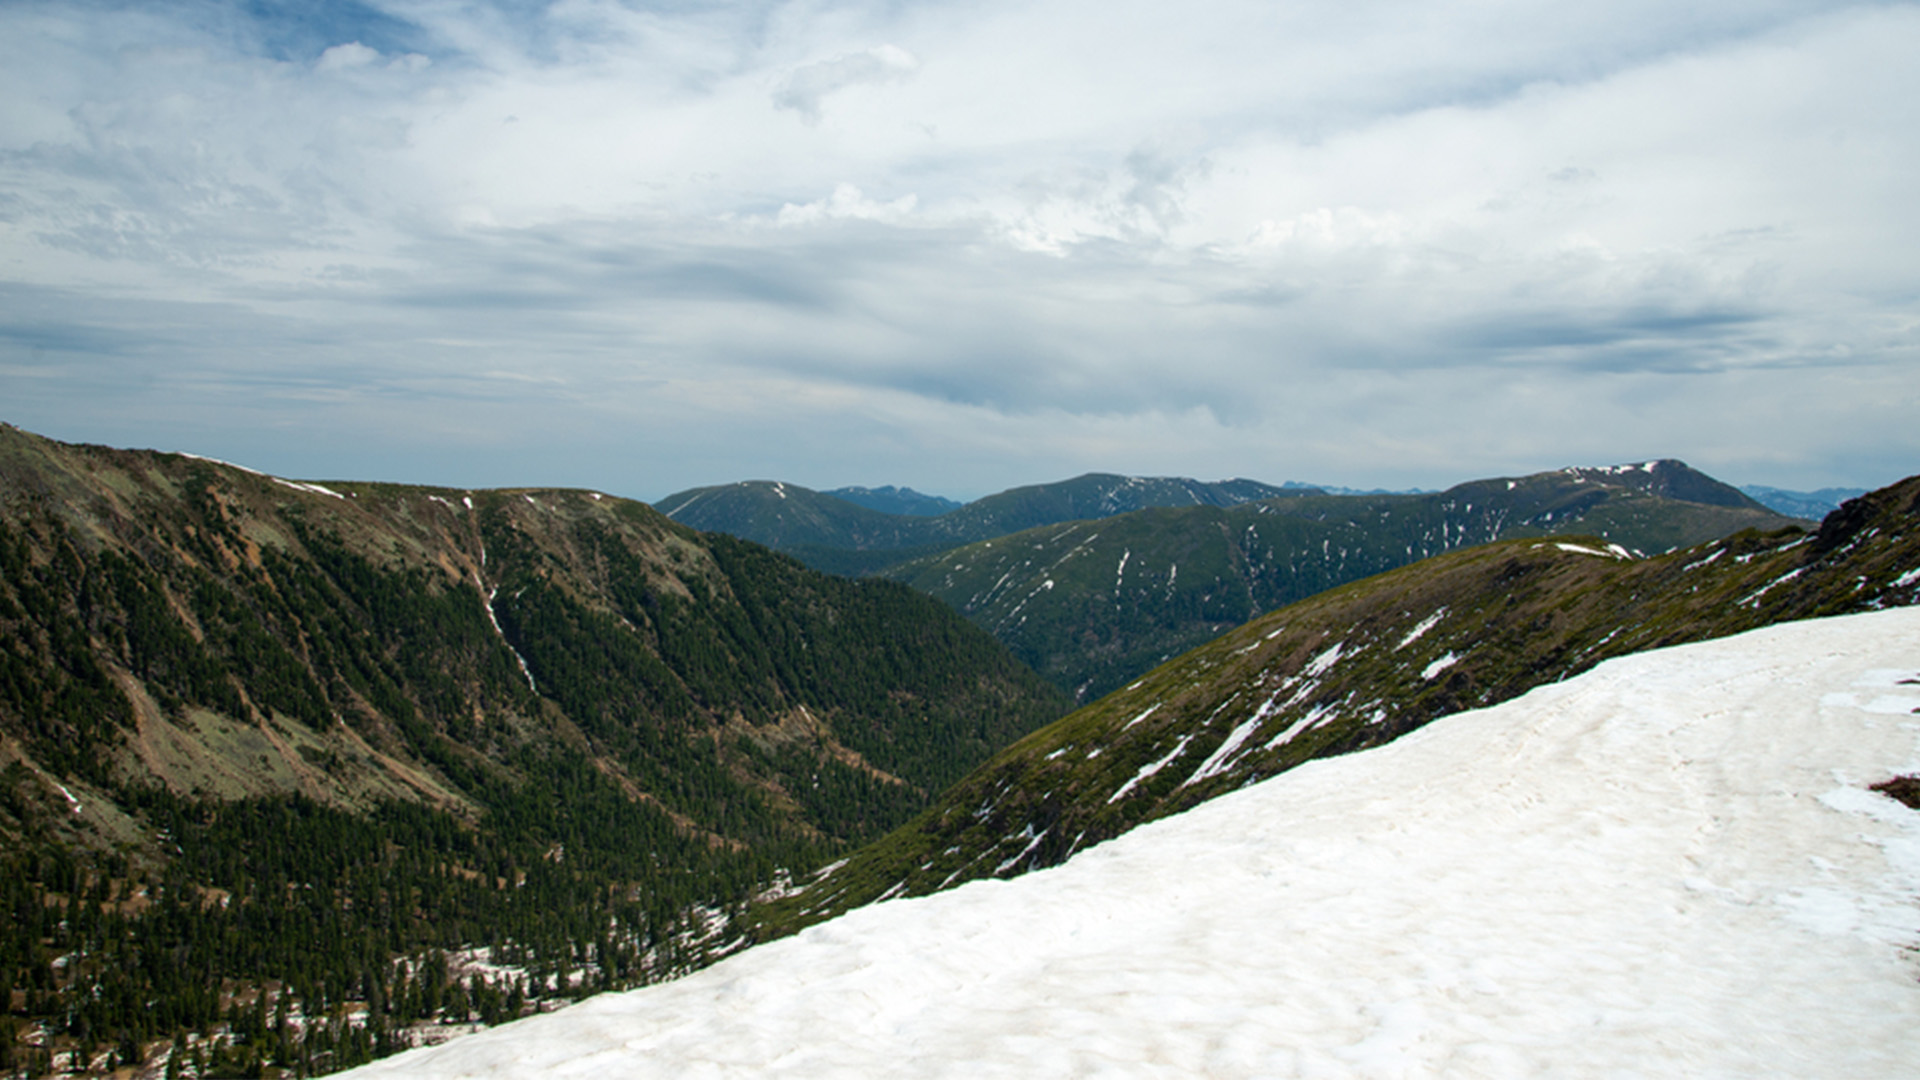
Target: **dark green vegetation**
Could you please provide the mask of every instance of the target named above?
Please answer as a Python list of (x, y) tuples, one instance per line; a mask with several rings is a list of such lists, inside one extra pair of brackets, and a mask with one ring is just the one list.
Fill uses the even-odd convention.
[(1920, 476), (1846, 504), (1813, 532), (1798, 527), (1746, 532), (1645, 559), (1592, 538), (1518, 539), (1456, 551), (1341, 587), (1268, 614), (1162, 666), (1000, 753), (912, 821), (791, 896), (755, 911), (760, 934), (774, 936), (878, 898), (928, 893), (977, 878), (1010, 876), (1059, 863), (1076, 851), (1308, 761), (1381, 744), (1449, 713), (1495, 704), (1627, 653), (1728, 635), (1768, 624), (1920, 602)]
[(193, 457), (64, 445), (0, 426), (0, 900), (11, 912), (0, 939), (0, 1074), (158, 1063), (180, 1076), (324, 1072), (402, 1047), (416, 1024), (506, 1020), (552, 999), (649, 981), (689, 968), (738, 942), (727, 920), (784, 871), (803, 872), (897, 826), (992, 752), (1066, 711), (1065, 699), (951, 610), (894, 582), (834, 579), (738, 539), (698, 535), (638, 503), (577, 491), (457, 491), (373, 484), (299, 485)]
[[(1317, 489), (1285, 489), (1242, 479), (1210, 483), (1181, 478), (1139, 478), (1089, 473), (1070, 480), (1011, 489), (935, 516), (887, 513), (795, 485), (768, 481), (752, 481), (680, 492), (659, 501), (657, 507), (678, 522), (706, 531), (723, 532), (788, 552), (819, 568), (837, 570), (837, 564), (875, 569), (917, 554), (1060, 522), (1104, 517), (1151, 507), (1225, 506), (1304, 493), (1317, 493)], [(870, 553), (864, 560), (850, 560), (847, 553)]]
[(1637, 552), (1660, 552), (1752, 527), (1777, 528), (1790, 522), (1679, 462), (1658, 462), (1642, 467), (1565, 470), (1522, 478), (1475, 481), (1433, 494), (1353, 496), (1308, 495), (1221, 507), (1156, 509), (1038, 528), (897, 564), (879, 572), (948, 602), (1082, 702), (1099, 697), (1164, 661), (1256, 616), (1330, 588), (1445, 552), (1501, 539), (1573, 533), (1593, 534)]
[(834, 489), (823, 494), (885, 513), (914, 516), (937, 516), (959, 508), (964, 504), (944, 497), (923, 494), (912, 489), (887, 485), (879, 488), (849, 487)]

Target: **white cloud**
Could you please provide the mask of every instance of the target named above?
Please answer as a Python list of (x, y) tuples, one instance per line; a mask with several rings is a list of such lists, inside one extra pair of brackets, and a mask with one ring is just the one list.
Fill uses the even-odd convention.
[[(291, 59), (155, 7), (103, 20), (52, 2), (0, 7), (0, 286), (19, 298), (0, 320), (0, 391), (24, 426), (109, 414), (80, 382), (79, 355), (134, 394), (121, 417), (174, 409), (215, 431), (245, 410), (267, 428), (311, 422), (276, 392), (235, 401), (219, 385), (291, 386), (376, 418), (394, 394), (443, 403), (445, 426), (481, 432), (504, 421), (467, 371), (519, 372), (571, 390), (517, 400), (526, 424), (557, 423), (549, 468), (572, 469), (585, 452), (640, 456), (671, 475), (613, 487), (646, 491), (879, 455), (902, 472), (854, 479), (978, 491), (1088, 467), (1428, 485), (1484, 471), (1674, 454), (1781, 486), (1890, 481), (1920, 450), (1900, 410), (1920, 403), (1920, 221), (1907, 190), (1920, 167), (1920, 16), (1908, 5), (1626, 3), (1578, 9), (1524, 1), (1167, 5), (1079, 0), (949, 6), (775, 3), (657, 12), (583, 0), (545, 8), (396, 4), (403, 27), (332, 27)], [(426, 454), (416, 434), (326, 436), (355, 427), (336, 410), (306, 444), (312, 453)], [(793, 420), (724, 419), (745, 378), (780, 386)], [(713, 405), (701, 428), (653, 408), (659, 385)], [(850, 443), (819, 438), (803, 462), (783, 449), (812, 424)], [(625, 419), (602, 430), (563, 419), (580, 407)], [(74, 383), (44, 377), (49, 349), (75, 363)], [(120, 418), (85, 438), (139, 440)]]
[(910, 77), (918, 66), (911, 53), (892, 45), (883, 45), (874, 48), (804, 65), (793, 70), (783, 79), (773, 95), (775, 107), (797, 111), (807, 123), (819, 123), (822, 101), (829, 95), (849, 87), (894, 82)]
[(381, 54), (376, 50), (363, 45), (357, 41), (331, 47), (322, 52), (315, 65), (316, 70), (323, 71), (341, 70), (368, 66), (380, 59)]
[(868, 198), (853, 184), (838, 184), (828, 198), (804, 204), (788, 203), (781, 208), (776, 219), (780, 226), (800, 226), (830, 220), (857, 220), (899, 223), (909, 218), (917, 204), (917, 197), (911, 194), (884, 203)]

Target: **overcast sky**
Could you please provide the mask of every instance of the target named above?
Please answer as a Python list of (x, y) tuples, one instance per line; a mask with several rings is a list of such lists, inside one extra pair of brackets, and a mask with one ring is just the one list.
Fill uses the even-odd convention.
[(0, 2), (0, 419), (62, 439), (197, 451), (286, 475), (483, 485), (576, 485), (650, 499), (697, 484), (770, 477), (817, 487), (894, 483), (961, 498), (1091, 471), (1399, 487), (1672, 456), (1737, 484), (1880, 486), (1920, 468), (1920, 6), (1767, 0), (1156, 2), (1117, 0), (837, 3), (482, 0)]

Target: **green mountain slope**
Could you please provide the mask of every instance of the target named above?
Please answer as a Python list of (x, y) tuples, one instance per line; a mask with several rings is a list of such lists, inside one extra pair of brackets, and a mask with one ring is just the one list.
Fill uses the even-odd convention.
[(702, 531), (727, 534), (786, 552), (811, 548), (890, 551), (932, 541), (925, 522), (938, 519), (888, 513), (796, 485), (775, 481), (745, 481), (733, 484), (693, 489), (658, 500), (655, 508), (677, 522)]
[[(1047, 524), (1102, 517), (1150, 507), (1223, 506), (1317, 492), (1309, 488), (1282, 488), (1244, 479), (1210, 483), (1182, 478), (1144, 478), (1088, 473), (1070, 480), (1021, 487), (995, 494), (938, 515), (889, 514), (799, 486), (771, 481), (752, 481), (680, 492), (659, 501), (657, 508), (675, 520), (700, 530), (725, 533), (789, 552), (820, 568), (838, 570), (847, 565), (869, 570), (917, 553), (901, 549), (941, 549)], [(896, 552), (892, 558), (846, 559), (846, 552)]]
[(891, 514), (913, 516), (936, 516), (959, 508), (964, 504), (944, 497), (924, 494), (911, 489), (886, 485), (879, 488), (857, 486), (834, 489), (825, 494), (872, 509)]
[(1006, 750), (941, 797), (934, 807), (797, 893), (758, 911), (762, 934), (776, 934), (884, 896), (924, 894), (970, 880), (1042, 868), (1140, 824), (1311, 760), (1383, 743), (1443, 715), (1503, 701), (1625, 653), (1730, 634), (1772, 623), (1920, 602), (1920, 476), (1842, 506), (1814, 534), (1792, 527), (1771, 532), (1750, 531), (1666, 554), (1638, 559), (1599, 539), (1520, 539), (1455, 551), (1339, 588), (1266, 615), (1162, 666)]
[[(407, 1026), (430, 1018), (496, 1021), (550, 998), (653, 979), (700, 962), (733, 908), (783, 868), (799, 870), (896, 826), (997, 748), (1065, 711), (1060, 695), (945, 606), (892, 582), (833, 579), (742, 540), (697, 534), (641, 504), (574, 490), (463, 491), (362, 483), (299, 484), (188, 456), (65, 445), (0, 426), (0, 902), (17, 914), (0, 937), (0, 998), (26, 1025), (0, 1024), (0, 1051), (129, 1062), (178, 1037), (216, 1075), (250, 1072), (268, 1061), (321, 1072), (399, 1047)], [(315, 1022), (269, 1024), (272, 1009)]]
[(881, 573), (948, 602), (1049, 678), (1084, 701), (1100, 696), (1158, 664), (1262, 613), (1344, 583), (1451, 550), (1511, 537), (1587, 532), (1636, 551), (1660, 551), (1754, 527), (1778, 527), (1790, 521), (1680, 462), (1664, 461), (1624, 467), (1562, 470), (1528, 477), (1474, 481), (1434, 494), (1355, 496), (1307, 495), (1235, 506), (1148, 510), (1033, 529), (898, 563)]

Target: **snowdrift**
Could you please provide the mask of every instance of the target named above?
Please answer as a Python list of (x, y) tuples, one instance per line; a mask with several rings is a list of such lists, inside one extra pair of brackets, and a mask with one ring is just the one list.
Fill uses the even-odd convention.
[(1627, 657), (1494, 708), (1456, 715), (1368, 753), (1319, 761), (1088, 851), (1057, 869), (866, 908), (670, 984), (610, 996), (374, 1064), (352, 1076), (471, 1077), (1598, 1076), (1630, 1075), (1911, 1077), (1920, 1050), (1920, 815), (1868, 787), (1920, 767), (1920, 608), (1777, 626), (1718, 641)]

